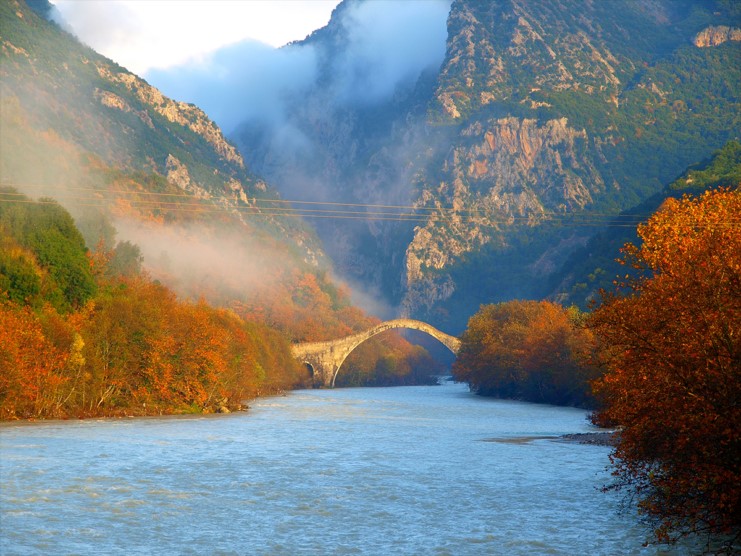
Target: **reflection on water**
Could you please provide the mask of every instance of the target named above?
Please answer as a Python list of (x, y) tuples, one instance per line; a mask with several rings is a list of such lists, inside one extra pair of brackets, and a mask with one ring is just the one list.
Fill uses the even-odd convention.
[(258, 400), (248, 413), (206, 417), (106, 420), (0, 426), (0, 544), (2, 554), (157, 554), (366, 555), (593, 554), (682, 554), (641, 546), (647, 536), (631, 515), (617, 514), (617, 500), (597, 490), (606, 480), (609, 448), (554, 441), (558, 435), (591, 431), (584, 410), (476, 398), (461, 384), (425, 387), (299, 391), (284, 397)]

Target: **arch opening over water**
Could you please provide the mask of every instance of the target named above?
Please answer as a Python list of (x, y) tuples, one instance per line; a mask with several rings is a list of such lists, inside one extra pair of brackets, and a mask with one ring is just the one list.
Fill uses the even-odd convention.
[(315, 386), (334, 387), (336, 378), (342, 364), (350, 353), (358, 346), (370, 338), (388, 330), (402, 328), (421, 331), (426, 333), (437, 340), (449, 349), (453, 354), (457, 354), (460, 347), (460, 339), (445, 333), (424, 322), (411, 319), (394, 319), (379, 324), (363, 332), (335, 340), (295, 344), (292, 349), (294, 357), (306, 365), (311, 370)]

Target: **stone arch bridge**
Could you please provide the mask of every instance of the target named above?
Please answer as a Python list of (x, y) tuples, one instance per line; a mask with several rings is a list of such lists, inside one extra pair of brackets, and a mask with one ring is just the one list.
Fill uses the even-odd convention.
[(460, 347), (460, 340), (453, 336), (446, 334), (424, 322), (410, 319), (396, 319), (384, 322), (366, 331), (336, 340), (294, 344), (292, 350), (294, 357), (313, 369), (314, 385), (330, 388), (334, 387), (335, 381), (341, 365), (350, 353), (359, 345), (370, 338), (387, 330), (399, 328), (405, 328), (425, 332), (442, 343), (456, 355)]

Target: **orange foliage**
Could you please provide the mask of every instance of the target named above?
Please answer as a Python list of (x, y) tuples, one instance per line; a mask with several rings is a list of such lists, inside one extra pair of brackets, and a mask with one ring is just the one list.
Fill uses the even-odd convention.
[(17, 307), (3, 300), (0, 304), (0, 418), (5, 418), (51, 417), (56, 416), (63, 399), (62, 389), (69, 378), (64, 373), (70, 355), (52, 344), (44, 334), (40, 320), (29, 307)]
[(170, 290), (144, 277), (120, 279), (108, 284), (98, 296), (80, 311), (63, 316), (47, 307), (39, 317), (29, 307), (19, 307), (7, 302), (0, 303), (0, 418), (169, 413), (187, 411), (214, 411), (238, 407), (245, 399), (301, 385), (308, 379), (301, 365), (292, 359), (288, 342), (279, 334), (261, 325), (247, 323), (229, 310), (212, 308), (204, 302), (192, 303), (179, 301)]
[(599, 423), (616, 423), (622, 427), (621, 440), (613, 455), (617, 480), (612, 488), (625, 488), (638, 494), (640, 510), (656, 521), (656, 537), (666, 541), (688, 534), (702, 532), (740, 534), (741, 498), (741, 286), (741, 195), (738, 191), (718, 190), (696, 198), (671, 199), (638, 230), (643, 242), (640, 248), (629, 244), (624, 249), (627, 263), (644, 274), (625, 283), (633, 292), (626, 296), (607, 296), (591, 318), (591, 325), (604, 345), (600, 356), (610, 372), (595, 384), (595, 390), (606, 406), (595, 416)]
[(423, 347), (413, 345), (395, 331), (387, 331), (372, 338), (357, 347), (346, 359), (337, 377), (337, 386), (379, 386), (425, 384), (436, 384), (436, 377), (444, 372)]
[(316, 341), (339, 338), (364, 330), (378, 323), (377, 319), (370, 318), (359, 309), (350, 305), (348, 292), (344, 288), (335, 286), (325, 274), (293, 268), (283, 271), (267, 284), (260, 286), (261, 295), (250, 297), (242, 301), (231, 303), (231, 307), (244, 319), (254, 322), (261, 322), (283, 332), (296, 341)]
[(596, 376), (596, 369), (584, 362), (585, 356), (593, 348), (592, 334), (578, 325), (578, 313), (547, 301), (513, 301), (482, 307), (469, 321), (468, 326), (461, 339), (462, 344), (453, 369), (454, 377), (460, 381), (468, 382), (472, 389), (483, 395), (520, 399), (537, 402), (571, 405), (582, 405), (588, 403), (588, 382)]

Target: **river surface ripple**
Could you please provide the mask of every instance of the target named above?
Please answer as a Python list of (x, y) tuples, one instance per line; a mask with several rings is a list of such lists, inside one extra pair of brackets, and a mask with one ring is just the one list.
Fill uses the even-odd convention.
[(583, 410), (479, 398), (469, 393), (464, 385), (448, 383), (443, 386), (296, 391), (282, 397), (257, 400), (247, 413), (206, 417), (176, 417), (0, 425), (0, 552), (4, 555), (79, 554), (436, 555), (627, 555), (684, 554), (680, 551), (642, 546), (647, 534), (632, 514), (620, 513), (618, 499), (597, 489), (606, 482), (609, 448), (557, 440), (558, 435), (592, 431)]

